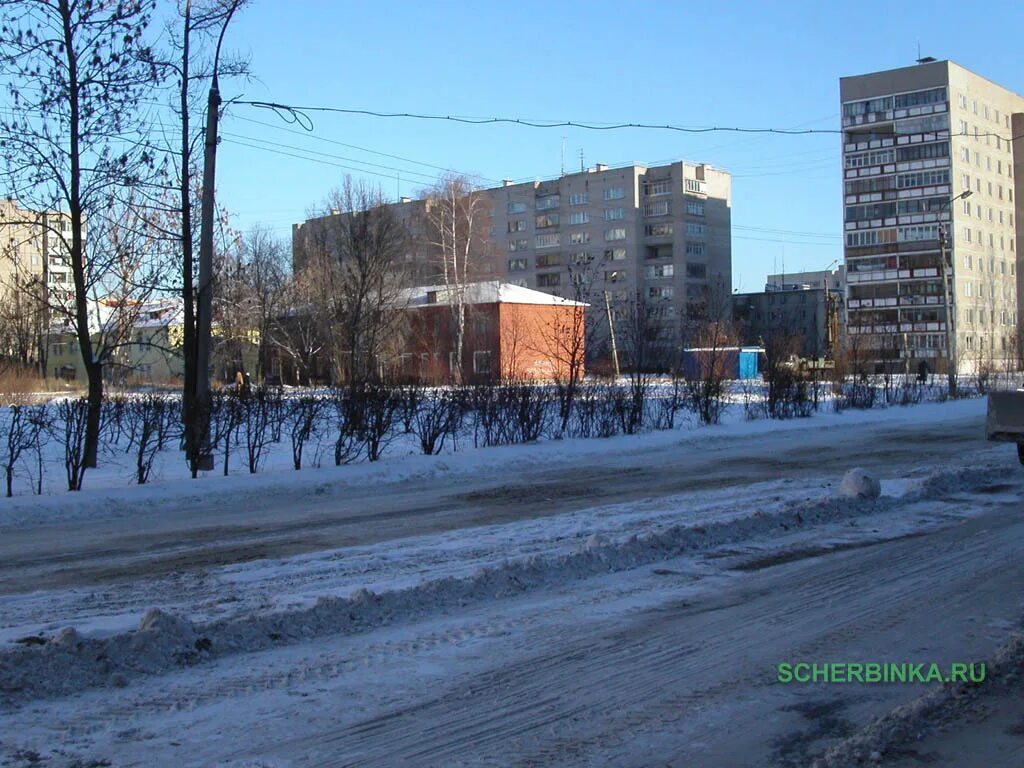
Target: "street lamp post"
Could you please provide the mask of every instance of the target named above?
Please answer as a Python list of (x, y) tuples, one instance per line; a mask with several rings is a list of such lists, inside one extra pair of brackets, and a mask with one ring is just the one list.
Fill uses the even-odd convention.
[[(949, 241), (949, 232), (946, 222), (939, 221), (940, 266), (946, 317), (946, 340), (948, 389), (949, 397), (955, 399), (957, 395), (957, 373), (955, 315), (955, 309), (951, 301), (951, 290), (948, 279), (951, 275), (951, 266), (947, 262), (947, 246), (950, 256), (952, 255), (952, 245)], [(954, 202), (961, 199), (966, 199), (972, 195), (972, 191), (968, 189), (940, 204), (939, 214), (947, 207), (951, 207)]]

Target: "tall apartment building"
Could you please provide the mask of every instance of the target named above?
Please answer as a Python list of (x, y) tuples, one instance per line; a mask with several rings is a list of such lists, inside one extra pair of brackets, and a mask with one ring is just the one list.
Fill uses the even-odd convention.
[[(1012, 138), (1024, 134), (1024, 98), (952, 62), (923, 59), (919, 65), (840, 79), (843, 133), (845, 258), (847, 268), (849, 337), (879, 369), (894, 364), (899, 368), (945, 370), (947, 358), (947, 315), (953, 321), (954, 351), (959, 371), (1014, 364), (1019, 338), (1020, 266), (1016, 247), (1021, 227), (1020, 181), (1024, 172), (1024, 142)], [(948, 251), (949, 309), (944, 295), (941, 237)]]
[(74, 288), (70, 265), (66, 259), (67, 251), (60, 237), (70, 237), (70, 217), (58, 212), (39, 212), (22, 209), (14, 199), (0, 197), (0, 294), (7, 290), (16, 288), (37, 279), (48, 287), (51, 305), (65, 304), (70, 306), (74, 298)]
[(494, 270), (505, 281), (551, 293), (591, 301), (591, 325), (606, 326), (605, 294), (614, 309), (640, 300), (648, 306), (662, 306), (668, 322), (702, 318), (710, 312), (728, 313), (731, 290), (731, 175), (707, 165), (678, 162), (652, 168), (637, 164), (613, 169), (602, 165), (550, 181), (507, 185), (490, 191), (493, 198)]

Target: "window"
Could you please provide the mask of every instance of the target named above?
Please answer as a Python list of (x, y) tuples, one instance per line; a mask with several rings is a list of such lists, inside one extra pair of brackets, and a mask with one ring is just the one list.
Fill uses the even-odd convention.
[(509, 202), (507, 205), (507, 213), (510, 215), (525, 213), (527, 210), (527, 206), (525, 202)]
[[(685, 252), (687, 256), (703, 256), (705, 253), (705, 244), (701, 242), (686, 242)], [(861, 235), (866, 233), (857, 233)]]
[(650, 265), (645, 268), (645, 276), (650, 279), (667, 278), (673, 277), (674, 273), (674, 266), (671, 264), (666, 264), (662, 265)]
[(614, 249), (606, 249), (604, 252), (604, 258), (610, 261), (625, 260), (627, 256), (627, 251), (623, 248), (616, 248)]
[(572, 193), (569, 198), (569, 204), (574, 206), (577, 205), (585, 205), (589, 203), (589, 197), (588, 193)]
[(553, 273), (541, 274), (537, 276), (537, 287), (556, 287), (560, 285), (561, 273)]
[(706, 279), (706, 264), (698, 263), (687, 263), (687, 277), (695, 279)]
[(528, 262), (526, 258), (515, 258), (508, 261), (508, 267), (509, 271), (521, 271), (527, 269)]
[(488, 351), (474, 351), (473, 356), (474, 374), (485, 375), (491, 373), (491, 353)]
[(593, 258), (592, 254), (588, 251), (577, 251), (570, 253), (570, 260), (572, 264), (579, 266), (588, 264), (592, 262)]
[(553, 209), (559, 207), (560, 203), (560, 196), (557, 194), (537, 198), (536, 203), (536, 210), (540, 211)]
[(672, 185), (671, 180), (660, 180), (645, 183), (644, 189), (645, 195), (652, 196), (672, 194)]
[(519, 239), (510, 240), (508, 244), (508, 251), (513, 252), (524, 251), (528, 249), (528, 240), (524, 238)]
[(621, 208), (612, 208), (606, 209), (604, 218), (607, 220), (620, 220), (624, 219), (624, 209), (620, 207)]
[(843, 117), (853, 117), (891, 110), (893, 106), (893, 102), (892, 97), (882, 97), (874, 99), (847, 103), (843, 105)]
[(671, 286), (649, 286), (647, 292), (648, 298), (653, 299), (671, 299), (674, 295), (674, 288)]
[(540, 249), (554, 247), (558, 247), (560, 243), (560, 237), (558, 233), (551, 234), (541, 234), (535, 235), (535, 248)]
[[(895, 154), (891, 148), (877, 151), (845, 155), (845, 167), (850, 168), (866, 167), (877, 165), (882, 165), (894, 162)], [(688, 185), (691, 180), (687, 180)]]
[(558, 226), (560, 222), (560, 217), (558, 213), (554, 213), (550, 214), (544, 214), (536, 216), (536, 228), (539, 229), (554, 227)]
[(527, 227), (527, 220), (512, 220), (507, 223), (508, 232), (511, 233), (525, 231)]
[(581, 225), (590, 222), (590, 213), (583, 211), (581, 212), (573, 212), (569, 214), (569, 225)]
[(536, 258), (536, 268), (542, 268), (560, 266), (562, 262), (560, 254), (554, 253), (556, 254), (548, 254), (538, 255)]
[(896, 123), (895, 132), (904, 135), (913, 134), (934, 133), (940, 131), (945, 131), (949, 129), (949, 118), (947, 114), (938, 114), (912, 118), (913, 119), (901, 120)]
[(590, 243), (590, 232), (571, 232), (569, 238), (569, 242), (574, 245)]
[(705, 235), (706, 227), (704, 224), (689, 222), (686, 225), (686, 234), (689, 236), (702, 237)]
[(911, 145), (897, 148), (896, 155), (897, 161), (907, 161), (945, 157), (949, 156), (949, 146), (948, 142), (934, 142), (932, 143)]
[(604, 278), (606, 282), (618, 282), (626, 279), (626, 274), (625, 270), (613, 270), (604, 272)]
[(623, 199), (625, 196), (625, 191), (623, 187), (611, 187), (605, 189), (603, 194), (604, 200), (614, 200)]
[(670, 223), (664, 223), (662, 224), (655, 224), (645, 225), (644, 232), (645, 236), (652, 237), (661, 237), (672, 236), (673, 232), (673, 225)]
[(686, 213), (690, 215), (701, 216), (705, 216), (705, 203), (702, 201), (688, 201), (686, 204)]
[(605, 241), (614, 241), (626, 239), (626, 228), (613, 228), (605, 230)]
[(528, 287), (527, 280), (523, 278), (519, 278), (513, 279), (508, 279), (508, 283), (519, 287)]
[(704, 181), (695, 179), (685, 179), (684, 184), (684, 188), (686, 192), (698, 193), (703, 194), (706, 192), (706, 186)]
[(670, 206), (670, 201), (666, 200), (663, 200), (652, 203), (645, 204), (643, 208), (643, 216), (648, 217), (661, 216), (670, 215), (671, 211)]
[(919, 226), (905, 226), (897, 228), (897, 240), (900, 242), (913, 242), (933, 240), (938, 240), (938, 225), (921, 225)]

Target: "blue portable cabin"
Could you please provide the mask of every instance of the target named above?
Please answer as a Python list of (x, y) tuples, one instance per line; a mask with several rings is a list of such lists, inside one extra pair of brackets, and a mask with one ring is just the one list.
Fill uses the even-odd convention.
[(712, 360), (721, 361), (727, 379), (746, 380), (759, 378), (762, 368), (762, 361), (764, 357), (764, 349), (760, 347), (739, 347), (734, 346), (718, 348), (688, 348), (683, 350), (681, 370), (686, 378), (703, 378), (706, 373), (706, 368)]

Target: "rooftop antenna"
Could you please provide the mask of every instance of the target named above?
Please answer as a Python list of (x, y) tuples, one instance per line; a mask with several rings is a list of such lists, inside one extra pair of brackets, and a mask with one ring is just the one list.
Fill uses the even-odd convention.
[(565, 176), (565, 152), (567, 136), (562, 135), (561, 152), (560, 175)]
[(579, 149), (580, 169), (581, 174), (585, 170), (584, 163), (584, 153), (582, 148)]

